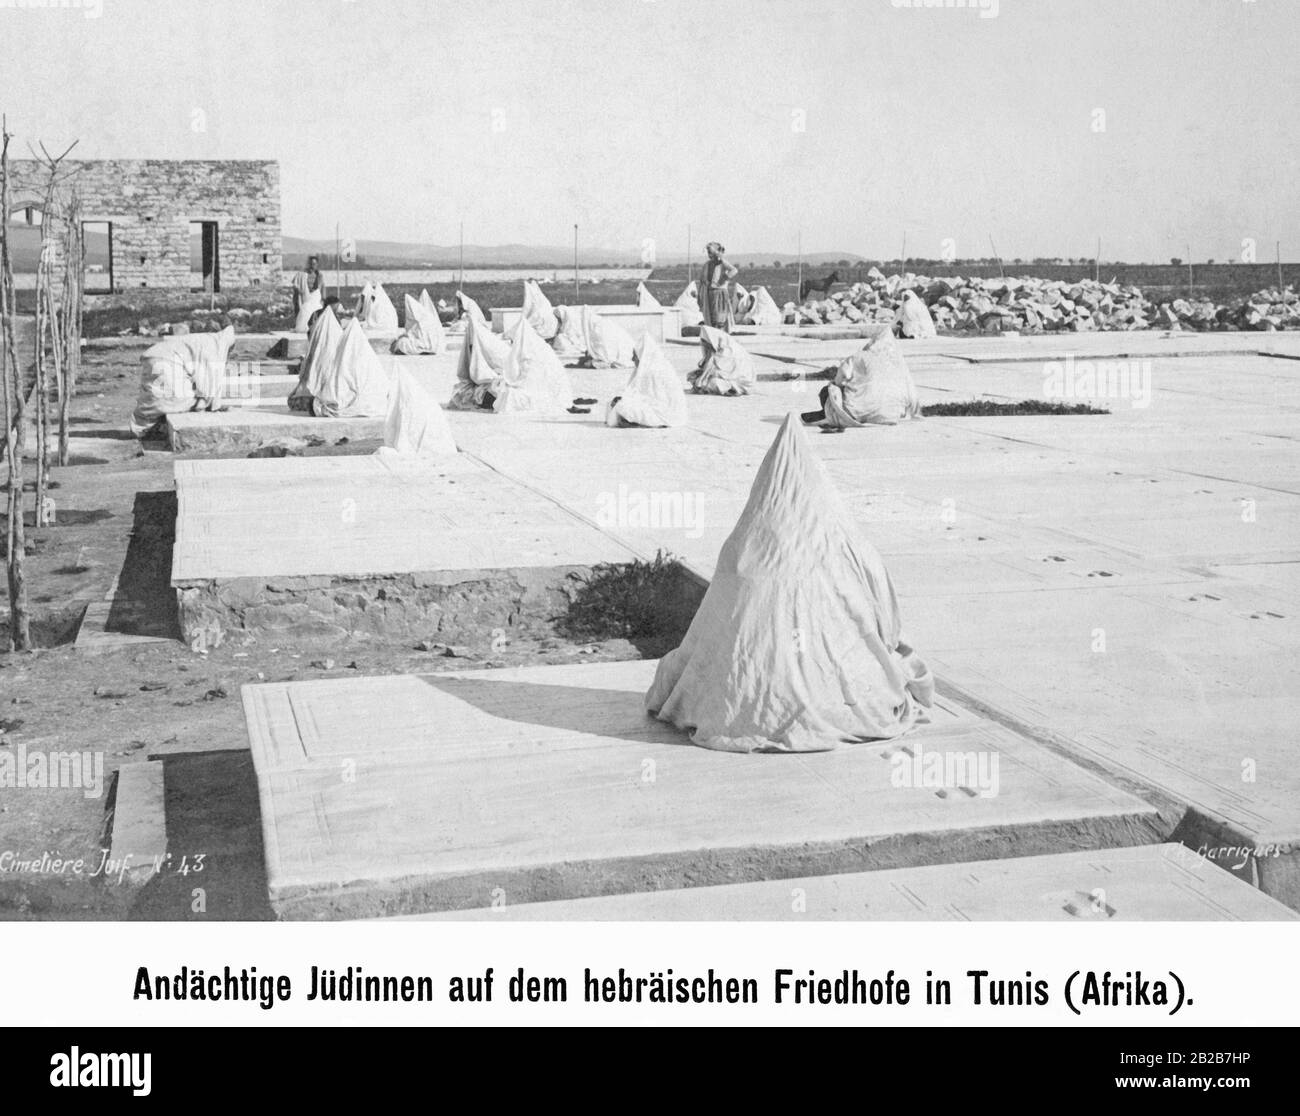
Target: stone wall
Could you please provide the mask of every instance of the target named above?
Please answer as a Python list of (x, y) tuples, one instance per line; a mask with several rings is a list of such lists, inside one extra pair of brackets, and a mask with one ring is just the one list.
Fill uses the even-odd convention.
[[(188, 288), (191, 284), (190, 251), (191, 223), (205, 221), (218, 224), (218, 261), (220, 289), (280, 285), (282, 276), (279, 164), (273, 161), (102, 160), (67, 163), (68, 181), (79, 190), (83, 222), (112, 222), (112, 275), (116, 290), (147, 288)], [(45, 176), (39, 163), (29, 160), (14, 160), (10, 198), (13, 211), (32, 204), (42, 208)]]

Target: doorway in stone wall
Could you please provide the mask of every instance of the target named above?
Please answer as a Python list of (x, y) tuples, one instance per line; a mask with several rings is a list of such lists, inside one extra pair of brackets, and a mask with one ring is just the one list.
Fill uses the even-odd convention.
[(113, 291), (113, 227), (110, 221), (82, 221), (84, 252), (84, 290), (93, 293)]
[(191, 287), (209, 293), (218, 293), (220, 289), (220, 273), (218, 223), (214, 221), (197, 221), (190, 223), (190, 261)]

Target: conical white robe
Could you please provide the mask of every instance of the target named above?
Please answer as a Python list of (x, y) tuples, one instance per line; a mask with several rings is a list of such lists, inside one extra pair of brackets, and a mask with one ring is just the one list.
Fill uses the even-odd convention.
[(524, 296), (522, 313), (536, 333), (544, 340), (549, 340), (557, 335), (559, 328), (559, 322), (552, 305), (538, 283), (533, 280), (525, 280), (524, 285)]
[(511, 347), (505, 338), (495, 335), (481, 317), (468, 316), (464, 345), (458, 361), (457, 382), (448, 405), (449, 409), (468, 410), (482, 408), (485, 403), (485, 397), (489, 392), (495, 396), (499, 392), (501, 377)]
[(447, 417), (434, 399), (420, 386), (406, 369), (398, 367), (395, 372), (384, 430), (385, 449), (403, 455), (428, 457), (455, 454), (457, 449)]
[(536, 332), (522, 314), (509, 335), (509, 350), (504, 363), (493, 409), (499, 413), (564, 414), (572, 404), (573, 394), (564, 366), (554, 351)]
[(373, 291), (373, 296), (370, 307), (363, 324), (369, 332), (396, 332), (399, 328), (398, 314), (391, 300), (381, 284), (376, 284)]
[(622, 327), (598, 314), (589, 306), (583, 306), (582, 311), (582, 325), (586, 354), (593, 368), (629, 368), (633, 366), (635, 349), (633, 338)]
[(864, 348), (842, 362), (828, 391), (825, 405), (826, 425), (836, 427), (856, 427), (872, 424), (891, 424), (921, 417), (920, 399), (900, 346), (887, 325), (881, 327)]
[(555, 308), (559, 327), (557, 334), (550, 342), (557, 355), (564, 359), (580, 358), (586, 355), (586, 344), (581, 311), (574, 308), (562, 306)]
[(486, 323), (486, 318), (477, 302), (463, 292), (458, 290), (455, 296), (459, 302), (463, 316)]
[(703, 359), (700, 367), (688, 377), (696, 394), (736, 395), (747, 394), (757, 379), (752, 357), (742, 345), (726, 332), (710, 326), (700, 326), (700, 337)]
[(744, 323), (763, 326), (774, 325), (780, 325), (784, 319), (781, 311), (765, 287), (760, 287), (755, 289), (750, 307), (743, 319)]
[(680, 312), (680, 322), (683, 327), (695, 327), (701, 325), (703, 317), (699, 307), (698, 294), (698, 282), (693, 280), (686, 287), (673, 304)]
[(355, 319), (365, 325), (374, 296), (374, 286), (368, 279), (358, 294), (354, 309), (354, 315)]
[(896, 318), (904, 337), (916, 339), (936, 337), (937, 331), (930, 310), (914, 291), (909, 289), (904, 292), (902, 301), (897, 311)]
[(318, 317), (310, 333), (307, 352), (299, 369), (299, 381), (289, 396), (288, 403), (291, 410), (311, 412), (312, 400), (318, 395), (323, 378), (333, 366), (344, 331), (334, 311), (329, 310)]
[(408, 294), (404, 296), (405, 326), (403, 334), (392, 343), (391, 352), (403, 355), (439, 354), (445, 346), (445, 336), (440, 319), (425, 290), (419, 302)]
[(687, 408), (682, 379), (652, 336), (646, 333), (636, 347), (636, 366), (617, 402), (610, 405), (606, 418), (607, 426), (632, 425), (648, 427), (670, 427), (684, 425), (687, 421)]
[(319, 417), (384, 418), (388, 413), (389, 379), (379, 357), (373, 350), (361, 324), (354, 319), (345, 329), (337, 349), (333, 365), (322, 378), (319, 391), (314, 398), (313, 411)]
[(322, 292), (318, 289), (310, 291), (301, 299), (297, 316), (293, 327), (295, 332), (304, 333), (308, 331), (311, 316), (324, 305)]
[(801, 430), (797, 416), (787, 417), (760, 467), (744, 512), (721, 550), (714, 577), (681, 645), (662, 659), (645, 701), (648, 712), (691, 733), (695, 744), (722, 751), (808, 752), (830, 750), (847, 743), (896, 738), (926, 718), (923, 709), (933, 702), (933, 680), (927, 667), (903, 640), (896, 594), (880, 555), (862, 535)]
[(649, 290), (646, 286), (644, 282), (639, 282), (636, 290), (638, 307), (642, 309), (661, 309), (662, 305)]

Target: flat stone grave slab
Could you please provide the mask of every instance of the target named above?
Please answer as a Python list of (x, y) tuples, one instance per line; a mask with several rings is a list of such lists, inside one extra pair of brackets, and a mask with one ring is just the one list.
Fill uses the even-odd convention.
[[(242, 695), (258, 779), (270, 898), (280, 916), (290, 918), (356, 917), (487, 906), (498, 891), (517, 903), (1155, 842), (1166, 827), (1155, 808), (1043, 748), (946, 700), (939, 702), (932, 723), (902, 739), (808, 755), (739, 755), (707, 751), (644, 712), (643, 698), (657, 665), (654, 661), (628, 662), (245, 686)], [(917, 753), (938, 752), (998, 766), (997, 794), (983, 796), (970, 769), (962, 786), (904, 785), (921, 762)]]
[(268, 443), (287, 438), (309, 441), (319, 439), (334, 445), (344, 438), (350, 442), (382, 439), (384, 423), (383, 418), (320, 418), (289, 410), (287, 406), (270, 406), (264, 403), (259, 407), (235, 407), (219, 412), (189, 412), (167, 416), (166, 425), (169, 448), (178, 453), (197, 455), (242, 457)]
[(518, 905), (407, 916), (411, 920), (496, 921), (1094, 921), (1289, 921), (1300, 915), (1180, 844), (1160, 844), (1058, 854), (660, 891)]
[(232, 632), (266, 630), (285, 636), (420, 636), (446, 632), (454, 621), (488, 629), (528, 624), (563, 610), (565, 580), (601, 562), (628, 562), (635, 556), (627, 547), (544, 497), (462, 454), (432, 462), (383, 453), (357, 456), (175, 462), (178, 507), (172, 573), (186, 639), (223, 639)]

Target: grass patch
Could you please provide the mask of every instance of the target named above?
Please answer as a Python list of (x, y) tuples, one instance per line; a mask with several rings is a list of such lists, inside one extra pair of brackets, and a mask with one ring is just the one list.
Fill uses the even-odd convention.
[(680, 634), (681, 620), (680, 605), (686, 573), (679, 560), (661, 549), (651, 561), (634, 560), (628, 563), (594, 565), (590, 574), (580, 578), (563, 625), (567, 635), (581, 638), (598, 639), (622, 638), (636, 640)]
[(925, 417), (965, 417), (1055, 415), (1102, 415), (1111, 413), (1108, 409), (1096, 408), (1084, 403), (1068, 404), (1030, 399), (1026, 399), (1015, 403), (1003, 403), (985, 400), (973, 400), (925, 405), (921, 410)]

